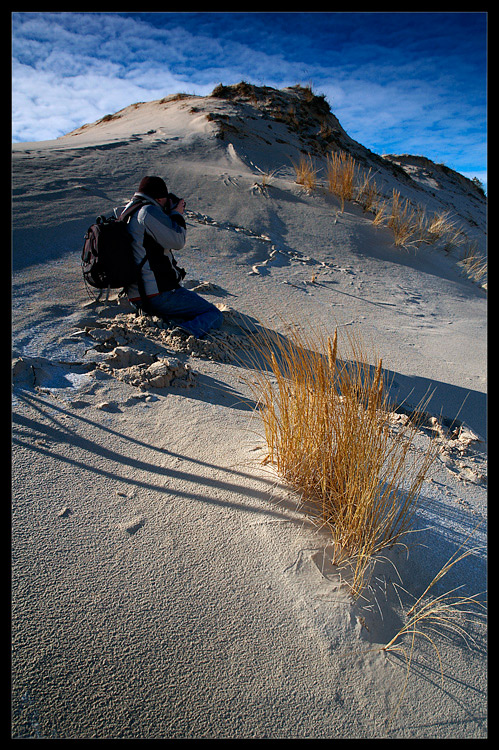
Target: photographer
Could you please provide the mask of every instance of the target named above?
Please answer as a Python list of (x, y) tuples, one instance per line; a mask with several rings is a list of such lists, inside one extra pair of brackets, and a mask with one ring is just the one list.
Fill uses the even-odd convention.
[(129, 204), (139, 202), (144, 205), (129, 218), (128, 229), (131, 234), (135, 261), (141, 267), (141, 284), (130, 286), (127, 291), (128, 297), (134, 306), (141, 307), (147, 312), (177, 326), (199, 338), (213, 328), (219, 327), (222, 321), (222, 315), (216, 307), (196, 293), (182, 287), (181, 283), (186, 271), (178, 266), (172, 252), (183, 248), (186, 240), (186, 227), (184, 217), (185, 201), (169, 193), (166, 185), (162, 178), (155, 176), (146, 176), (141, 181), (138, 189)]

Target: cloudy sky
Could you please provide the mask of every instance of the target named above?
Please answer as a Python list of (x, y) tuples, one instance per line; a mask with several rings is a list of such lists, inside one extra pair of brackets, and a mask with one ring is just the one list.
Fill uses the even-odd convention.
[(208, 95), (218, 83), (248, 82), (280, 88), (298, 83), (311, 86), (316, 94), (324, 94), (332, 109), (349, 135), (376, 153), (408, 153), (424, 155), (486, 184), (487, 14), (483, 12), (401, 13), (364, 12), (302, 13), (227, 13), (13, 12), (12, 17), (12, 141), (50, 140), (135, 102), (153, 100), (175, 92)]

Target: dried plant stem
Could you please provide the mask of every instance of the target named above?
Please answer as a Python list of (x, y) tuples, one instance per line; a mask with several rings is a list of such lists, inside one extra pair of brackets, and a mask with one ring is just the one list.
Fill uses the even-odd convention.
[(371, 175), (371, 168), (366, 174), (364, 174), (362, 183), (358, 186), (357, 191), (356, 199), (362, 206), (364, 211), (369, 212), (375, 210), (379, 199), (379, 195), (377, 186)]
[(458, 610), (461, 614), (469, 612), (466, 607), (475, 605), (484, 606), (476, 600), (479, 595), (467, 596), (454, 596), (455, 592), (461, 587), (455, 588), (443, 594), (433, 598), (428, 598), (429, 592), (449, 571), (453, 566), (470, 555), (475, 554), (479, 548), (470, 548), (459, 554), (460, 550), (465, 546), (467, 539), (456, 551), (442, 567), (434, 577), (420, 596), (406, 613), (406, 623), (382, 649), (387, 650), (391, 649), (403, 634), (410, 632), (421, 632), (420, 627), (421, 623), (438, 623), (452, 629), (466, 637), (465, 631), (453, 621), (453, 613)]
[[(401, 702), (408, 682), (416, 638), (424, 638), (431, 644), (439, 663), (442, 686), (444, 681), (443, 663), (436, 640), (429, 632), (443, 635), (447, 632), (457, 634), (467, 643), (472, 638), (464, 626), (472, 620), (478, 618), (480, 609), (485, 611), (485, 606), (478, 598), (480, 594), (469, 596), (455, 595), (462, 585), (435, 597), (428, 596), (431, 590), (449, 571), (454, 565), (478, 551), (477, 547), (468, 549), (459, 554), (470, 538), (471, 534), (441, 568), (415, 602), (406, 613), (406, 622), (393, 637), (381, 650), (385, 652), (399, 652), (405, 657), (407, 670), (404, 686), (400, 697), (392, 714), (392, 719)], [(403, 642), (404, 636), (409, 636), (410, 640), (407, 647)], [(464, 625), (457, 620), (464, 617)]]
[(363, 586), (363, 578), (372, 558), (394, 544), (409, 530), (423, 481), (435, 456), (435, 450), (431, 442), (426, 453), (417, 461), (412, 450), (412, 439), (417, 427), (412, 421), (395, 433), (388, 416), (390, 409), (385, 391), (381, 359), (372, 368), (359, 344), (349, 337), (349, 361), (339, 361), (337, 332), (331, 337), (316, 338), (309, 341), (295, 331), (290, 338), (258, 342), (257, 390), (261, 406), (259, 411), (264, 426), (269, 458), (279, 474), (305, 497), (315, 510), (312, 514), (317, 525), (328, 530), (334, 541), (334, 564), (355, 560), (352, 588), (353, 597), (358, 596)]

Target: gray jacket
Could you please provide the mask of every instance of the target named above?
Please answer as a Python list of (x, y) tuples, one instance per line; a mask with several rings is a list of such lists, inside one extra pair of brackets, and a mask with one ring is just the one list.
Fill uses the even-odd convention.
[[(156, 200), (142, 193), (136, 192), (126, 208), (133, 202), (138, 201), (145, 203), (141, 208), (132, 215), (128, 221), (128, 229), (132, 237), (132, 243), (135, 260), (137, 264), (143, 263), (141, 271), (146, 297), (165, 291), (169, 291), (179, 286), (185, 271), (177, 266), (172, 250), (179, 250), (184, 247), (186, 240), (186, 231), (185, 222), (181, 214), (174, 212), (167, 214)], [(132, 300), (140, 300), (140, 293), (137, 285), (128, 287), (128, 297)]]

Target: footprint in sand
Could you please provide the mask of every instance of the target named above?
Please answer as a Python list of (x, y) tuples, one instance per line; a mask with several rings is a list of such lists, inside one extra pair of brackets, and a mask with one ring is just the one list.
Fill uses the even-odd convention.
[(139, 516), (126, 521), (122, 522), (118, 524), (118, 528), (123, 532), (129, 536), (133, 536), (135, 534), (143, 527), (145, 523), (145, 518)]

